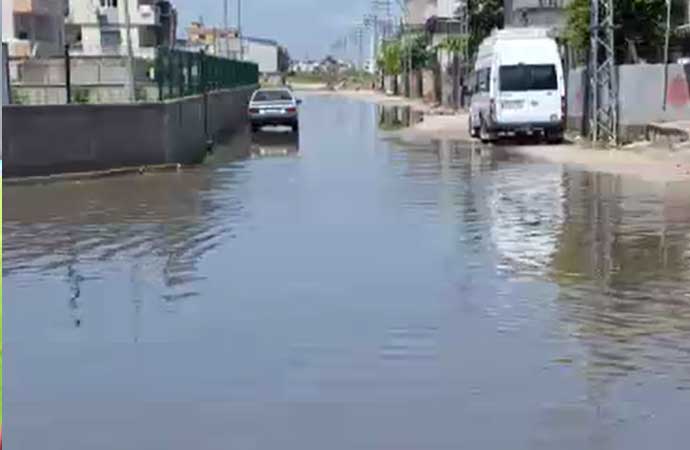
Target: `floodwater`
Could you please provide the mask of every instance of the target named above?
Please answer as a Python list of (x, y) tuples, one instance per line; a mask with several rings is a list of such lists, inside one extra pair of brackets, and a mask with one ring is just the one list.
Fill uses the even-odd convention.
[[(690, 184), (655, 184), (511, 157), (510, 148), (482, 148), (466, 143), (438, 142), (402, 143), (380, 126), (382, 114), (371, 104), (309, 95), (304, 101), (300, 142), (270, 135), (250, 148), (252, 157), (233, 161), (221, 147), (206, 165), (182, 171), (4, 188), (5, 446), (12, 449), (292, 449), (296, 450), (507, 449), (684, 449), (690, 433)], [(250, 144), (241, 137), (233, 146)]]

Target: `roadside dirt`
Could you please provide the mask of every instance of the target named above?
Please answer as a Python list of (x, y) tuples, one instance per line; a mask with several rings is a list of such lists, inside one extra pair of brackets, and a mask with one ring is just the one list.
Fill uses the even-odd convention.
[[(508, 143), (498, 144), (511, 153), (522, 155), (531, 159), (579, 167), (591, 171), (638, 177), (650, 181), (661, 182), (690, 181), (690, 144), (677, 145), (672, 149), (646, 142), (638, 143), (614, 150), (593, 149), (585, 140), (576, 140), (575, 142), (559, 145), (523, 145)], [(423, 113), (423, 120), (407, 128), (391, 132), (404, 142), (418, 142), (424, 140), (452, 140), (472, 142), (473, 140), (469, 135), (467, 112), (454, 112), (426, 104), (422, 100), (388, 96), (378, 91), (364, 90), (343, 90), (329, 91), (310, 89), (308, 93), (323, 96), (336, 96), (369, 102), (385, 106), (394, 106), (409, 107), (414, 111)]]

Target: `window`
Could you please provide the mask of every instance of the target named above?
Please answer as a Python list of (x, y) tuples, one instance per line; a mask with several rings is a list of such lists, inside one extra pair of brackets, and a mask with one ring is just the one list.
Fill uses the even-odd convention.
[(101, 7), (109, 7), (116, 8), (118, 5), (118, 0), (100, 0)]
[(101, 30), (101, 46), (104, 50), (108, 50), (112, 51), (118, 49), (121, 44), (121, 35), (119, 30)]
[(500, 87), (501, 91), (510, 92), (514, 92), (534, 90), (556, 90), (558, 87), (556, 69), (554, 65), (514, 65), (510, 66), (502, 66), (500, 69)]
[(490, 76), (491, 72), (490, 68), (486, 68), (478, 71), (476, 75), (477, 79), (476, 80), (476, 92), (490, 92)]
[(284, 90), (268, 90), (257, 92), (253, 100), (253, 101), (258, 102), (284, 101), (292, 101), (293, 99), (292, 95), (288, 91)]

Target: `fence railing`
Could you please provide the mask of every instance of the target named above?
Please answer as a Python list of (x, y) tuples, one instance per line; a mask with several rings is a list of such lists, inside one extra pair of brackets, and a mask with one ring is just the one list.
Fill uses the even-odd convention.
[(253, 63), (226, 59), (207, 55), (202, 52), (199, 53), (175, 50), (159, 49), (156, 60), (155, 79), (159, 89), (159, 99), (163, 100), (201, 94), (209, 91), (255, 85), (259, 83), (259, 75), (258, 66)]

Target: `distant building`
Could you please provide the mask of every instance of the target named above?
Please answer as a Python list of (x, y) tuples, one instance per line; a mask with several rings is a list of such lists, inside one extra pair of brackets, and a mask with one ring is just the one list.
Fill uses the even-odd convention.
[(562, 32), (566, 24), (566, 7), (573, 0), (504, 0), (504, 18), (506, 26), (523, 27), (531, 26), (546, 27), (551, 28), (555, 31)]
[(317, 72), (320, 66), (320, 62), (314, 61), (309, 60), (305, 61), (294, 62), (291, 67), (291, 71), (299, 73), (305, 73), (309, 74)]
[(201, 21), (191, 23), (187, 30), (187, 34), (186, 45), (189, 50), (203, 50), (209, 54), (234, 59), (239, 59), (240, 51), (240, 44), (239, 35), (237, 29), (227, 29), (205, 26)]
[(405, 9), (406, 13), (405, 18), (405, 23), (408, 25), (424, 25), (428, 19), (437, 14), (437, 0), (405, 0)]
[[(69, 0), (69, 12), (66, 22), (66, 30), (67, 40), (70, 44), (72, 53), (76, 55), (127, 55), (127, 34), (125, 14), (125, 2), (121, 0)], [(130, 30), (134, 57), (149, 59), (155, 58), (157, 47), (171, 47), (175, 44), (177, 28), (177, 12), (171, 1), (155, 0), (129, 0)]]
[(53, 56), (57, 54), (62, 54), (65, 41), (65, 35), (64, 20), (66, 12), (66, 0), (2, 0), (2, 41), (8, 44), (9, 57), (36, 57)]

